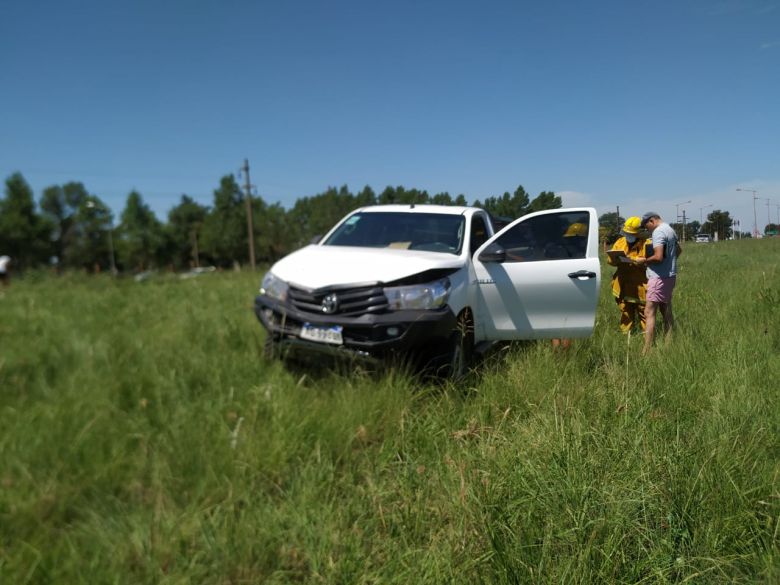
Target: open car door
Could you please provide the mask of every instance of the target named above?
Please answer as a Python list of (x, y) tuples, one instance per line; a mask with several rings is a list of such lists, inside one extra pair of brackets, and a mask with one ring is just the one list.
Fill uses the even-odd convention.
[(595, 208), (569, 208), (543, 211), (527, 215), (509, 224), (476, 251), (473, 262), (477, 284), (475, 321), (478, 338), (492, 340), (587, 337), (592, 334), (600, 285), (600, 268), (598, 252), (598, 222)]

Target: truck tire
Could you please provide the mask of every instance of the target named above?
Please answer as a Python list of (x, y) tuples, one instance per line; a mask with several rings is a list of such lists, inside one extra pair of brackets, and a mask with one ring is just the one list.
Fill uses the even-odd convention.
[(443, 373), (445, 377), (451, 380), (458, 380), (463, 378), (468, 372), (473, 357), (474, 341), (474, 333), (473, 322), (469, 311), (465, 310), (459, 317), (455, 329), (450, 337), (447, 358)]
[(273, 337), (272, 333), (266, 333), (266, 335), (263, 344), (263, 358), (269, 361), (277, 360), (280, 356), (280, 352), (279, 348), (278, 343)]

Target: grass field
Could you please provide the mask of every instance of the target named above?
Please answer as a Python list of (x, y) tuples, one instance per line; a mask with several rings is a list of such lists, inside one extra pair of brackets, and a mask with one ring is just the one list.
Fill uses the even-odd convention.
[(187, 281), (164, 277), (140, 283), (103, 277), (27, 277), (5, 290), (0, 302), (0, 574), (1, 584), (48, 583), (779, 583), (780, 578), (780, 239), (688, 245), (682, 260), (676, 300), (677, 333), (642, 359), (640, 337), (626, 338), (617, 333), (618, 312), (604, 282), (595, 335), (557, 353), (546, 343), (519, 344), (499, 351), (461, 383), (441, 386), (417, 381), (403, 373), (303, 376), (261, 359), (263, 333), (251, 310), (260, 274), (211, 274)]

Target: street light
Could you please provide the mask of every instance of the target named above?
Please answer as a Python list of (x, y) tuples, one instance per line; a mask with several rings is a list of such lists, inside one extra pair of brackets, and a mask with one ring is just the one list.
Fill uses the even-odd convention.
[(689, 204), (693, 201), (689, 200), (684, 202), (675, 204), (676, 208), (676, 222), (680, 223), (679, 207), (686, 204)]
[(737, 188), (736, 191), (751, 192), (753, 195), (754, 224), (753, 233), (753, 237), (756, 238), (758, 237), (758, 229), (756, 211), (755, 202), (758, 198), (756, 190)]
[[(676, 221), (679, 225), (680, 222), (679, 207), (683, 205), (688, 204), (692, 202), (693, 201), (689, 200), (688, 201), (676, 204)], [(683, 223), (682, 232), (681, 236), (683, 241), (685, 240), (685, 225), (684, 216), (683, 218)], [(683, 213), (684, 215), (684, 210)]]

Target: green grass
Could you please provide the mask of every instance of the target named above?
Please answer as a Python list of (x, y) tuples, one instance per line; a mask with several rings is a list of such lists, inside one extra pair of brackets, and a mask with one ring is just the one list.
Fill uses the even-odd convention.
[(261, 359), (263, 333), (251, 310), (259, 275), (223, 273), (187, 280), (163, 277), (142, 283), (98, 277), (31, 277), (13, 282), (0, 299), (0, 583), (604, 583), (780, 583), (779, 391), (780, 361), (780, 239), (686, 246), (676, 293), (676, 336), (642, 359), (640, 337), (626, 338), (617, 332), (618, 313), (605, 282), (594, 336), (558, 353), (545, 342), (509, 346), (487, 360), (465, 382), (437, 387), (392, 371), (380, 376), (303, 376)]

